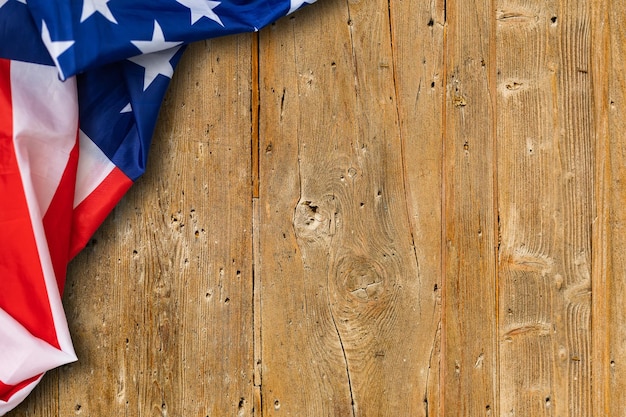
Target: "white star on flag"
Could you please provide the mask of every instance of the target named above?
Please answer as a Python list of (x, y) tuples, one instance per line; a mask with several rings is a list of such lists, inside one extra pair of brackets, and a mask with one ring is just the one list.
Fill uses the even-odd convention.
[(203, 0), (175, 0), (179, 3), (190, 9), (191, 15), (191, 24), (194, 24), (203, 17), (206, 17), (216, 22), (224, 27), (223, 23), (217, 14), (212, 10), (215, 8), (221, 3), (217, 1)]
[(165, 41), (163, 32), (160, 26), (155, 19), (152, 40), (147, 41), (134, 40), (130, 42), (135, 46), (144, 54), (148, 54), (154, 52), (160, 51), (164, 49), (172, 48), (183, 43), (181, 42), (175, 42)]
[[(127, 113), (133, 112), (132, 111), (132, 107), (131, 103), (128, 103), (121, 111), (120, 109), (120, 114)], [(144, 90), (145, 92), (145, 87)]]
[[(0, 0), (0, 8), (1, 8), (10, 0)], [(21, 3), (26, 4), (26, 0), (14, 0)]]
[(170, 62), (170, 61), (180, 48), (179, 46), (165, 50), (152, 53), (140, 55), (127, 59), (145, 68), (143, 92), (147, 90), (147, 89), (157, 77), (158, 75), (162, 75), (171, 78), (173, 74), (174, 70)]
[[(0, 8), (6, 4), (9, 0), (0, 0)], [(21, 3), (26, 4), (26, 0), (15, 0)]]
[(290, 0), (290, 9), (287, 14), (291, 14), (292, 13), (298, 9), (305, 3), (311, 4), (315, 2), (317, 0)]
[(83, 0), (83, 7), (80, 21), (81, 23), (94, 14), (99, 13), (111, 22), (116, 24), (118, 23), (112, 14), (107, 4), (111, 0)]
[[(51, 38), (50, 33), (45, 22), (46, 21), (42, 21), (42, 26), (41, 37), (43, 42), (52, 55), (52, 58), (58, 69), (59, 67), (58, 62), (58, 58), (60, 55), (71, 47), (72, 47), (75, 42), (73, 40), (67, 41), (52, 41)], [(59, 68), (61, 79), (65, 80), (65, 77)]]

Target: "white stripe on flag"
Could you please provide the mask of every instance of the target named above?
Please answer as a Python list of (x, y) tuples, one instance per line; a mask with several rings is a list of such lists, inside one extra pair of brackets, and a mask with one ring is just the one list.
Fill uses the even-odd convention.
[(34, 381), (29, 384), (25, 386), (19, 391), (14, 394), (8, 402), (0, 401), (0, 416), (1, 416), (15, 408), (19, 404), (26, 398), (39, 382), (43, 376), (43, 375)]
[(74, 78), (61, 83), (53, 67), (13, 61), (11, 65), (11, 88), (14, 117), (13, 131), (14, 145), (40, 260), (57, 337), (61, 350), (67, 353), (69, 361), (76, 360), (50, 255), (42, 220), (56, 190), (67, 163), (69, 152), (76, 143), (78, 124), (78, 110), (76, 84)]
[(97, 188), (113, 170), (116, 167), (94, 142), (81, 130), (79, 132), (79, 157), (74, 200), (74, 209)]
[(44, 216), (55, 193), (68, 162), (70, 152), (75, 147), (78, 122), (78, 108), (76, 86), (74, 77), (66, 82), (59, 81), (54, 67), (38, 65), (14, 61), (11, 65), (12, 95), (14, 118), (14, 140), (23, 180), (31, 182), (34, 201), (38, 202), (40, 218)]
[(4, 311), (0, 308), (0, 334), (4, 334), (3, 341), (0, 345), (0, 379), (4, 384), (15, 385), (58, 366), (74, 361), (76, 358), (73, 352), (63, 352), (40, 339), (33, 337), (31, 333)]

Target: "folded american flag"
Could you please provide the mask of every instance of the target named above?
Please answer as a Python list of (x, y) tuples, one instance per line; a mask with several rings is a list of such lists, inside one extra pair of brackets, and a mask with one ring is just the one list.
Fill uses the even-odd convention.
[(185, 44), (196, 40), (258, 29), (314, 0), (27, 0), (0, 0), (0, 415), (5, 414), (25, 398), (47, 370), (76, 360), (61, 301), (67, 264), (85, 245), (93, 233), (132, 184), (144, 171), (152, 135), (162, 99)]

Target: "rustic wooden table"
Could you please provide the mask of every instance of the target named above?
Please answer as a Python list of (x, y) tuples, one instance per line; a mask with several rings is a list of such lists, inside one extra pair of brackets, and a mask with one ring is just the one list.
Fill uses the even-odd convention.
[(314, 416), (626, 416), (626, 188), (626, 127), (625, 102), (626, 6), (618, 0), (390, 0), (321, 1), (256, 33), (193, 44), (177, 70), (161, 114), (148, 169), (71, 266), (64, 301), (79, 361), (48, 374), (30, 398), (9, 416)]

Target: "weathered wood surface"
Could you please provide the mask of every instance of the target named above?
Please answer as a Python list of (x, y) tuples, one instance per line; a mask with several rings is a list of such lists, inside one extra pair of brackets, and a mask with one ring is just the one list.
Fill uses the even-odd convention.
[(443, 302), (442, 383), (441, 390), (443, 415), (480, 415), (497, 413), (497, 365), (498, 355), (497, 310), (498, 284), (496, 279), (497, 221), (497, 193), (495, 169), (495, 93), (494, 85), (495, 59), (493, 1), (468, 2), (460, 0), (446, 2), (446, 38), (444, 44), (445, 93), (443, 110), (444, 120), (442, 139), (443, 155), (443, 210), (442, 225), (444, 244), (442, 253), (443, 275)]
[(593, 198), (595, 148), (590, 36), (592, 2), (566, 2), (550, 1), (532, 5), (521, 2), (502, 2), (497, 11), (496, 37), (497, 95), (497, 164), (499, 224), (500, 238), (498, 276), (499, 285), (500, 405), (503, 414), (521, 411), (527, 415), (594, 415), (591, 396), (592, 370), (590, 313), (592, 240), (591, 236), (595, 210)]
[[(429, 379), (437, 375), (429, 372), (439, 316), (434, 288), (438, 275), (429, 277), (419, 271), (418, 263), (429, 269), (438, 268), (439, 244), (428, 248), (429, 259), (417, 259), (410, 219), (418, 209), (438, 212), (441, 203), (435, 198), (431, 207), (409, 208), (405, 196), (405, 164), (414, 162), (403, 159), (403, 137), (399, 124), (399, 102), (394, 82), (395, 64), (389, 28), (389, 13), (380, 13), (388, 7), (387, 1), (340, 4), (328, 1), (290, 20), (282, 21), (260, 37), (260, 55), (272, 65), (260, 65), (261, 95), (260, 221), (262, 378), (263, 415), (315, 416), (338, 415), (342, 416), (417, 415), (426, 414)], [(432, 230), (436, 216), (423, 223)], [(421, 13), (423, 22), (428, 22), (429, 14)], [(331, 30), (340, 36), (323, 36)], [(412, 74), (424, 77), (423, 70)]]
[(431, 416), (626, 416), (626, 281), (626, 190), (626, 149), (625, 6), (617, 0), (437, 0), (322, 1), (253, 35), (242, 35), (193, 44), (177, 70), (161, 114), (148, 169), (70, 267), (64, 302), (80, 362), (50, 372), (33, 394), (10, 416)]
[(595, 94), (601, 98), (597, 102), (597, 141), (603, 148), (596, 158), (596, 169), (603, 177), (598, 183), (596, 199), (599, 203), (598, 215), (604, 220), (598, 227), (602, 241), (592, 243), (604, 256), (598, 257), (598, 264), (606, 267), (605, 271), (599, 270), (594, 276), (593, 289), (599, 292), (591, 295), (594, 306), (606, 307), (594, 309), (595, 316), (593, 332), (594, 344), (595, 373), (600, 379), (601, 384), (594, 392), (594, 397), (601, 406), (600, 411), (606, 415), (617, 416), (626, 414), (626, 353), (626, 262), (626, 187), (626, 165), (623, 160), (626, 155), (626, 117), (623, 111), (626, 106), (626, 80), (623, 66), (626, 61), (626, 34), (622, 23), (626, 17), (626, 8), (623, 3), (605, 1), (597, 6), (597, 35), (593, 38), (601, 49), (595, 55), (594, 82), (601, 87)]

